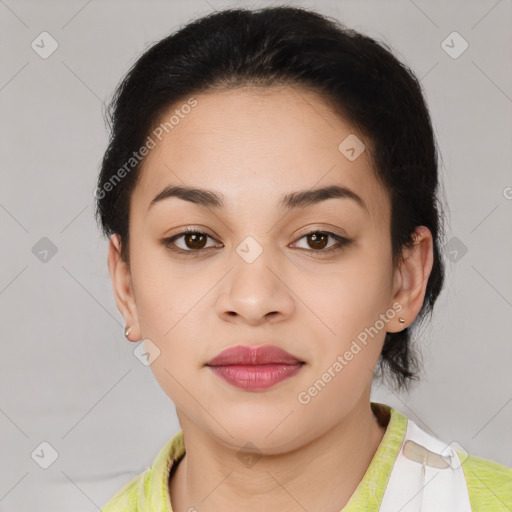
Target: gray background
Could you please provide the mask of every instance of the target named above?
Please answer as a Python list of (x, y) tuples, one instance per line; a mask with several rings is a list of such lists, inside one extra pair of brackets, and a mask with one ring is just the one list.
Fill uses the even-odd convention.
[[(107, 241), (101, 237), (93, 217), (93, 191), (107, 135), (102, 115), (103, 102), (109, 99), (118, 81), (146, 47), (195, 17), (223, 7), (281, 5), (277, 2), (226, 3), (220, 0), (154, 1), (0, 1), (1, 67), (0, 90), (1, 133), (0, 248), (0, 303), (2, 346), (0, 361), (0, 511), (97, 511), (125, 482), (148, 467), (163, 444), (179, 429), (174, 406), (155, 381), (149, 368), (132, 355), (136, 345), (124, 339), (122, 318), (115, 305), (106, 262)], [(512, 74), (510, 65), (512, 5), (510, 1), (340, 1), (294, 2), (340, 19), (349, 26), (385, 42), (420, 76), (431, 111), (443, 159), (441, 171), (448, 206), (447, 233), (451, 251), (447, 251), (447, 280), (432, 320), (420, 333), (425, 372), (422, 382), (408, 395), (394, 393), (382, 387), (375, 388), (372, 399), (393, 405), (428, 431), (448, 442), (456, 441), (468, 452), (512, 467), (512, 336), (512, 210), (511, 139)], [(60, 45), (53, 54), (44, 60), (30, 45), (46, 30)], [(58, 459), (44, 470), (30, 456), (45, 440), (58, 452)], [(470, 44), (467, 50), (454, 59), (443, 49), (442, 42), (455, 30)], [(56, 247), (56, 254), (39, 252), (50, 242)], [(450, 45), (461, 49), (459, 40)]]

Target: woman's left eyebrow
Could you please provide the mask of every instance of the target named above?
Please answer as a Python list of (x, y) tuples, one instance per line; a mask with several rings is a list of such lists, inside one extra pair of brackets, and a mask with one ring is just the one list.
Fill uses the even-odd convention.
[[(333, 185), (320, 188), (297, 191), (283, 195), (279, 202), (280, 207), (288, 210), (307, 207), (314, 205), (326, 200), (335, 198), (352, 200), (357, 203), (360, 207), (369, 212), (367, 207), (362, 198), (349, 188), (336, 185)], [(219, 192), (201, 188), (185, 186), (174, 186), (168, 185), (153, 198), (148, 207), (148, 211), (157, 203), (166, 199), (174, 197), (202, 206), (215, 209), (220, 209), (224, 207), (224, 196)]]

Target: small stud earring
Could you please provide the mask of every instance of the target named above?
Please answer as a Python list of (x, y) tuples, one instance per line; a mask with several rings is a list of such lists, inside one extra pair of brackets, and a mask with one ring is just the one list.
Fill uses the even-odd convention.
[(132, 331), (132, 327), (131, 326), (129, 327), (125, 327), (125, 336), (127, 337), (130, 333)]
[(401, 323), (402, 327), (405, 321), (401, 316), (399, 319), (400, 325)]

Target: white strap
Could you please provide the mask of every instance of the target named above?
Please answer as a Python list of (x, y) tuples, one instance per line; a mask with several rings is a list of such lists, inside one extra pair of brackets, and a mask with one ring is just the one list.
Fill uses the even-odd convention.
[(379, 512), (471, 512), (471, 508), (466, 481), (459, 456), (453, 447), (427, 433), (408, 418), (406, 434), (386, 488)]

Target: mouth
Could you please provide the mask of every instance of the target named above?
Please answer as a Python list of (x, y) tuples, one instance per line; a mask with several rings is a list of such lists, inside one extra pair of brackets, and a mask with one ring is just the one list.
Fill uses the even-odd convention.
[(233, 386), (248, 391), (258, 391), (265, 390), (288, 378), (297, 374), (306, 362), (275, 346), (269, 345), (253, 347), (239, 345), (225, 350), (204, 365), (211, 368), (212, 372)]
[(270, 364), (293, 365), (305, 362), (286, 351), (274, 345), (263, 345), (255, 347), (238, 345), (224, 350), (212, 359), (206, 363), (206, 366), (219, 366), (242, 365), (265, 365)]

